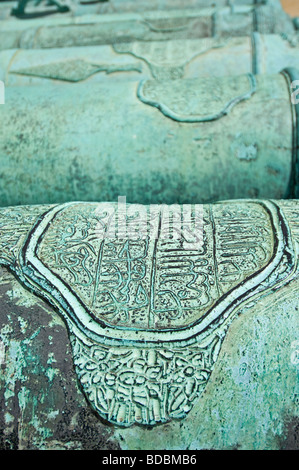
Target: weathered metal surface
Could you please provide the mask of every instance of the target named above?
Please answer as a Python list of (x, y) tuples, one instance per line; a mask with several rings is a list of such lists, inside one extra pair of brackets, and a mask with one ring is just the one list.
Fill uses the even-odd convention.
[(171, 0), (139, 1), (106, 0), (94, 2), (74, 0), (61, 0), (56, 3), (51, 1), (41, 0), (34, 2), (30, 0), (19, 0), (14, 8), (11, 7), (11, 2), (0, 2), (0, 18), (8, 18), (11, 14), (23, 19), (38, 16), (44, 17), (48, 14), (62, 14), (72, 16), (78, 16), (86, 14), (100, 14), (115, 13), (152, 11), (180, 9), (193, 9), (213, 7), (214, 8), (219, 8), (227, 6), (233, 8), (240, 5), (252, 5), (269, 4), (275, 7), (281, 8), (280, 0), (187, 0), (183, 2), (179, 0)]
[[(12, 1), (0, 1), (0, 20), (7, 20), (16, 15), (20, 20), (26, 20), (34, 18), (40, 18), (57, 17), (61, 16), (66, 17), (77, 17), (89, 15), (96, 15), (139, 12), (154, 11), (170, 11), (176, 9), (196, 9), (213, 7), (213, 9), (226, 7), (235, 8), (241, 6), (255, 5), (255, 7), (266, 4), (281, 10), (280, 0), (271, 0), (258, 2), (253, 2), (250, 0), (216, 0), (189, 0), (182, 2), (178, 0), (174, 0), (159, 2), (125, 2), (100, 1), (96, 2), (68, 0), (59, 0), (59, 7), (55, 3), (51, 5), (45, 0), (42, 1), (38, 4), (32, 1), (20, 0), (18, 5), (18, 1), (12, 9)], [(17, 9), (20, 3), (21, 9)], [(61, 9), (60, 7), (68, 7)]]
[(236, 198), (283, 198), (291, 196), (297, 185), (295, 169), (297, 158), (297, 141), (296, 106), (291, 103), (289, 79), (285, 73), (271, 76), (246, 75), (231, 77), (166, 81), (116, 82), (89, 85), (79, 84), (74, 87), (50, 87), (44, 93), (44, 87), (6, 87), (6, 104), (1, 108), (0, 125), (1, 205), (52, 203), (80, 200), (90, 201), (99, 200), (117, 201), (119, 196), (126, 195), (128, 203), (197, 203)]
[(57, 449), (67, 450), (94, 449), (111, 450), (118, 449), (119, 445), (112, 435), (112, 430), (98, 419), (91, 408), (87, 405), (84, 396), (78, 387), (77, 378), (74, 370), (70, 343), (64, 323), (56, 313), (43, 301), (26, 291), (7, 270), (0, 268), (0, 275), (0, 397), (0, 450), (23, 450), (32, 449), (47, 450)]
[[(202, 242), (191, 250), (182, 245), (182, 239), (163, 238), (165, 208), (144, 208), (146, 214), (156, 214), (158, 219), (146, 217), (151, 236), (139, 237), (134, 223), (134, 237), (110, 238), (108, 226), (112, 212), (107, 213), (107, 204), (69, 204), (62, 206), (5, 208), (0, 211), (1, 253), (0, 263), (14, 272), (15, 279), (4, 268), (1, 279), (1, 402), (2, 448), (86, 448), (161, 449), (161, 441), (166, 449), (274, 449), (295, 447), (289, 434), (299, 417), (298, 384), (298, 262), (299, 222), (298, 201), (242, 201), (226, 202), (202, 207), (202, 234)], [(132, 219), (139, 220), (141, 208), (126, 206), (125, 220), (133, 230)], [(111, 204), (118, 222), (124, 213)], [(79, 389), (71, 364), (73, 360), (80, 383)], [(146, 424), (159, 425), (153, 434)], [(89, 435), (82, 434), (82, 427), (89, 431)], [(92, 407), (99, 417), (89, 413)], [(24, 288), (36, 293), (43, 301)]]
[(242, 36), (250, 34), (255, 31), (265, 34), (291, 33), (295, 30), (294, 25), (290, 17), (280, 10), (269, 5), (263, 5), (256, 7), (241, 6), (233, 8), (189, 10), (158, 11), (139, 13), (100, 15), (84, 15), (73, 18), (65, 16), (22, 21), (18, 20), (5, 20), (0, 26), (0, 46), (2, 50), (14, 48), (46, 48), (69, 47), (107, 44), (132, 41), (147, 41), (192, 38), (199, 38), (217, 36), (221, 37)]
[(70, 13), (68, 14), (75, 16), (94, 13), (99, 14), (115, 13), (142, 12), (151, 10), (156, 11), (163, 10), (167, 11), (176, 9), (207, 8), (211, 7), (215, 8), (228, 7), (233, 8), (240, 5), (263, 5), (267, 4), (273, 7), (281, 9), (280, 0), (216, 0), (189, 0), (182, 2), (179, 0), (159, 0), (149, 1), (107, 0), (99, 0), (95, 2), (73, 0), (47, 1), (39, 0), (37, 3), (30, 0), (18, 0), (17, 5), (13, 9), (9, 8), (9, 13), (23, 19), (32, 16), (44, 16), (48, 14)]
[(281, 8), (280, 0), (188, 0), (183, 2), (179, 0), (158, 0), (150, 1), (142, 0), (137, 2), (133, 0), (111, 0), (97, 6), (97, 12), (102, 14), (104, 13), (140, 11), (153, 10), (166, 10), (183, 8), (186, 9), (193, 8), (222, 7), (231, 7), (243, 5), (263, 5), (268, 4), (272, 6), (272, 7)]
[(130, 80), (137, 81), (143, 78), (152, 76), (149, 68), (143, 60), (136, 58), (129, 54), (120, 54), (114, 51), (113, 47), (109, 45), (97, 46), (74, 48), (67, 48), (36, 50), (9, 50), (0, 52), (0, 79), (4, 82), (6, 86), (23, 85), (56, 84), (71, 84), (83, 81), (92, 82), (118, 80)]
[[(299, 229), (298, 201), (274, 200), (283, 197), (298, 197), (299, 107), (290, 102), (291, 83), (299, 78), (294, 69), (263, 77), (249, 74), (276, 73), (283, 67), (296, 65), (296, 36), (238, 38), (252, 32), (293, 32), (289, 18), (273, 12), (275, 1), (256, 9), (240, 7), (196, 12), (195, 1), (190, 0), (188, 16), (178, 12), (80, 17), (83, 7), (54, 19), (21, 22), (11, 20), (0, 26), (1, 48), (22, 47), (36, 50), (6, 50), (0, 54), (5, 85), (41, 84), (41, 87), (6, 87), (6, 105), (0, 108), (0, 162), (1, 174), (0, 205), (56, 203), (72, 200), (114, 200), (125, 193), (131, 203), (192, 203), (241, 197), (253, 199), (190, 207), (189, 223), (199, 214), (201, 223), (191, 241), (183, 230), (184, 238), (168, 237), (168, 207), (126, 206), (125, 214), (115, 204), (71, 203), (60, 205), (9, 207), (0, 210), (0, 449), (162, 449), (291, 449), (298, 447), (299, 403), (298, 271)], [(148, 4), (118, 0), (99, 7), (144, 11)], [(132, 237), (110, 235), (111, 222), (125, 220)], [(204, 74), (209, 76), (220, 52), (223, 61), (216, 72), (222, 79), (193, 79)], [(62, 87), (61, 82), (71, 83), (90, 80), (104, 83)], [(229, 60), (239, 54), (238, 73), (248, 74), (235, 76), (235, 66)], [(76, 45), (103, 44), (108, 46), (75, 49)], [(140, 237), (136, 230), (149, 229), (152, 236)], [(159, 10), (162, 2), (150, 4)], [(150, 76), (160, 81), (139, 79)], [(104, 82), (113, 73), (115, 80)], [(47, 84), (58, 84), (45, 90)], [(206, 40), (191, 39), (208, 36)]]
[[(294, 106), (292, 106), (293, 110), (293, 147), (294, 151), (293, 158), (293, 182), (292, 184), (294, 189), (293, 193), (293, 197), (298, 199), (299, 195), (299, 184), (298, 186), (299, 178), (299, 103), (298, 94), (299, 90), (297, 89), (291, 94), (291, 100)], [(297, 76), (297, 69), (291, 67), (284, 70), (283, 72), (288, 82), (291, 89), (294, 90), (298, 84)]]
[(0, 79), (8, 86), (21, 85), (58, 84), (71, 84), (83, 81), (92, 82), (118, 80), (132, 80), (136, 81), (142, 78), (169, 79), (192, 78), (203, 76), (222, 76), (246, 73), (263, 74), (272, 74), (279, 73), (283, 68), (299, 65), (299, 37), (284, 38), (279, 35), (262, 35), (254, 32), (251, 36), (246, 37), (223, 39), (210, 38), (200, 39), (126, 43), (113, 45), (35, 50), (10, 50), (0, 52)]

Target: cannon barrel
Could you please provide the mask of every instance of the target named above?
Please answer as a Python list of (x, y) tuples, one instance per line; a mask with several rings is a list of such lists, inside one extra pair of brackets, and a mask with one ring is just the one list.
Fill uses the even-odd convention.
[(13, 49), (0, 52), (0, 79), (8, 86), (12, 85), (69, 84), (83, 81), (87, 83), (102, 81), (109, 82), (113, 80), (137, 81), (143, 78), (166, 79), (195, 78), (203, 76), (223, 76), (249, 73), (260, 74), (275, 74), (287, 67), (295, 67), (299, 65), (299, 36), (287, 39), (279, 35), (264, 35), (254, 32), (251, 36), (222, 39), (211, 38), (127, 43), (112, 45), (77, 47), (37, 50)]
[(8, 20), (0, 25), (0, 49), (23, 48), (48, 48), (86, 46), (118, 43), (132, 41), (149, 41), (173, 39), (213, 37), (214, 36), (225, 38), (235, 36), (244, 36), (256, 32), (267, 34), (294, 33), (295, 29), (292, 19), (280, 9), (274, 8), (269, 5), (260, 5), (258, 6), (237, 6), (233, 9), (227, 7), (217, 9), (209, 8), (181, 11), (183, 10), (145, 12), (99, 15), (84, 15), (76, 17), (62, 16), (45, 19), (36, 19), (23, 21), (17, 20)]
[(27, 87), (6, 87), (6, 105), (1, 107), (0, 120), (0, 157), (1, 179), (0, 202), (2, 206), (21, 204), (56, 203), (71, 200), (101, 200), (116, 201), (118, 197), (125, 195), (130, 203), (197, 203), (236, 198), (282, 198), (295, 196), (298, 186), (297, 166), (298, 162), (298, 107), (295, 90), (290, 87), (298, 75), (296, 71), (290, 69), (279, 74), (255, 76), (251, 74), (219, 78), (215, 77), (164, 81), (148, 80), (125, 82), (96, 83), (91, 85), (77, 84), (73, 87), (57, 86), (48, 88), (45, 94), (45, 86)]
[[(193, 242), (182, 231), (179, 237), (170, 237), (166, 230), (170, 220), (165, 207), (107, 205), (103, 203), (74, 203), (50, 206), (8, 207), (0, 210), (0, 420), (2, 449), (27, 450), (47, 449), (158, 450), (167, 443), (167, 448), (186, 449), (279, 449), (294, 448), (298, 403), (298, 240), (298, 201), (235, 201), (193, 207), (189, 213)], [(109, 234), (112, 217), (118, 221), (124, 220), (133, 232)], [(179, 219), (179, 227), (186, 229), (187, 217)], [(136, 224), (149, 230), (136, 232)], [(197, 213), (201, 223), (192, 225)], [(182, 216), (187, 207), (178, 207)]]

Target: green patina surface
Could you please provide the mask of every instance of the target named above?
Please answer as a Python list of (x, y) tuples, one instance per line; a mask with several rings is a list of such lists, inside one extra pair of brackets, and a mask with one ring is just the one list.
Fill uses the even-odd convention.
[[(169, 449), (296, 449), (294, 434), (299, 418), (298, 305), (298, 201), (258, 202), (232, 201), (203, 208), (205, 237), (202, 244), (187, 250), (179, 272), (173, 270), (172, 257), (178, 250), (178, 241), (149, 242), (147, 254), (138, 253), (144, 241), (136, 240), (131, 248), (123, 246), (124, 240), (106, 240), (101, 249), (93, 227), (97, 219), (104, 228), (108, 206), (99, 204), (68, 204), (63, 206), (10, 208), (1, 211), (1, 263), (13, 270), (17, 278), (1, 267), (0, 313), (1, 405), (0, 421), (2, 449), (159, 449), (163, 439), (163, 447)], [(226, 300), (228, 291), (230, 302), (206, 331), (200, 329)], [(180, 307), (174, 313), (166, 288), (176, 295), (184, 289)], [(153, 259), (160, 260), (155, 267), (154, 290), (149, 288), (147, 274)], [(140, 305), (140, 288), (133, 294), (141, 281), (145, 294), (154, 296), (149, 304)], [(145, 328), (144, 318), (153, 314), (157, 326)], [(114, 297), (114, 307), (105, 301), (109, 287)], [(147, 396), (141, 393), (147, 387), (160, 393)], [(122, 273), (123, 282), (116, 288), (117, 272)], [(215, 225), (214, 238), (210, 234), (212, 213)], [(190, 273), (185, 265), (192, 255), (193, 261)], [(160, 262), (166, 254), (170, 258), (167, 267)], [(81, 300), (81, 308), (72, 297), (74, 292)], [(158, 390), (162, 383), (169, 390), (164, 402), (165, 389)], [(82, 257), (83, 250), (89, 246), (88, 257)], [(172, 273), (169, 281), (162, 280), (167, 272)], [(87, 272), (98, 281), (88, 282)], [(235, 247), (229, 242), (232, 229)], [(126, 318), (121, 317), (125, 306), (128, 310)], [(23, 285), (34, 291), (38, 297), (24, 289)], [(142, 407), (148, 407), (149, 415), (142, 413)], [(131, 293), (124, 303), (125, 290)], [(199, 381), (199, 389), (195, 392), (195, 381)], [(92, 311), (87, 310), (93, 297)], [(137, 410), (130, 415), (133, 403)], [(64, 287), (56, 282), (64, 279)], [(162, 363), (164, 374), (159, 376)], [(119, 399), (120, 408), (114, 411)], [(250, 246), (250, 258), (246, 250)]]
[[(298, 106), (291, 104), (291, 82), (299, 78), (293, 67), (297, 60), (298, 39), (294, 23), (282, 10), (278, 1), (219, 1), (216, 9), (201, 0), (188, 0), (180, 12), (178, 2), (114, 0), (92, 5), (65, 5), (55, 0), (31, 8), (29, 0), (20, 0), (12, 14), (26, 18), (26, 22), (11, 18), (0, 25), (0, 76), (7, 83), (5, 112), (0, 114), (0, 394), (0, 450), (159, 450), (201, 450), (244, 449), (257, 450), (299, 449), (299, 328), (298, 272), (299, 230), (298, 195)], [(167, 204), (191, 204), (190, 221), (201, 215), (200, 233), (191, 244), (187, 238), (164, 237), (169, 219)], [(126, 206), (125, 219), (135, 236), (110, 237), (111, 222), (123, 218), (123, 208), (110, 202), (123, 195), (140, 206)], [(140, 226), (152, 230), (156, 237), (140, 237)], [(216, 58), (222, 56), (217, 78), (212, 72)], [(148, 204), (164, 204), (151, 212)], [(232, 65), (231, 55), (243, 57)], [(46, 19), (36, 18), (46, 13), (54, 14)], [(140, 213), (151, 217), (140, 222)], [(197, 205), (227, 199), (223, 203)]]
[[(142, 430), (139, 426), (123, 430), (106, 428), (91, 411), (78, 385), (75, 373), (71, 365), (71, 351), (65, 327), (58, 315), (42, 302), (31, 296), (32, 307), (15, 306), (15, 302), (30, 297), (27, 291), (21, 292), (18, 284), (9, 273), (2, 271), (6, 279), (1, 294), (1, 352), (5, 351), (5, 362), (1, 361), (2, 372), (0, 425), (1, 429), (1, 449), (134, 449), (161, 449), (161, 439), (165, 449), (298, 449), (299, 397), (299, 365), (292, 363), (292, 356), (298, 344), (298, 301), (294, 295), (299, 286), (286, 288), (282, 297), (280, 291), (274, 304), (267, 305), (252, 313), (248, 312), (233, 324), (225, 341), (213, 376), (202, 398), (186, 421), (168, 423), (152, 430)], [(32, 327), (21, 332), (17, 313), (26, 318)], [(55, 377), (50, 381), (46, 374), (49, 358), (55, 358), (53, 373)], [(40, 321), (44, 329), (34, 338), (35, 346), (29, 346), (28, 339), (33, 330), (40, 330)], [(12, 284), (21, 297), (15, 296), (14, 303), (9, 300), (5, 289), (11, 290)]]
[(89, 408), (82, 393), (78, 387), (77, 378), (73, 368), (71, 349), (64, 323), (50, 307), (22, 288), (12, 275), (5, 270), (1, 270), (0, 317), (0, 359), (1, 364), (0, 387), (1, 412), (0, 417), (0, 446), (1, 450), (54, 449), (117, 449), (119, 445), (109, 429), (100, 422)]
[(215, 37), (227, 38), (248, 35), (255, 31), (265, 34), (293, 33), (295, 29), (292, 19), (282, 10), (281, 6), (268, 5), (250, 5), (236, 6), (232, 8), (202, 8), (185, 10), (151, 11), (124, 13), (116, 13), (104, 15), (94, 13), (90, 15), (68, 16), (60, 15), (47, 18), (28, 20), (23, 22), (12, 20), (3, 23), (0, 27), (0, 46), (2, 50), (14, 48), (37, 48), (86, 46), (119, 43), (137, 40), (146, 41), (177, 39)]
[[(294, 191), (295, 128), (289, 84), (282, 74), (269, 77), (260, 75), (253, 81), (247, 76), (182, 80), (156, 82), (150, 79), (142, 85), (138, 82), (114, 82), (89, 85), (79, 84), (74, 87), (48, 87), (46, 95), (43, 87), (7, 87), (5, 111), (0, 116), (0, 155), (2, 186), (0, 190), (0, 205), (54, 203), (70, 201), (117, 201), (119, 196), (126, 195), (127, 202), (144, 204), (201, 203), (237, 198), (286, 198)], [(256, 129), (252, 122), (265, 123)], [(285, 118), (281, 122), (281, 112)]]

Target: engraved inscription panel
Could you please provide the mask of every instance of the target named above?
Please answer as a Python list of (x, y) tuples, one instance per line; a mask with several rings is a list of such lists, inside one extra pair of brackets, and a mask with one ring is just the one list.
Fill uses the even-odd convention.
[(146, 80), (142, 81), (138, 89), (138, 96), (141, 101), (146, 104), (157, 108), (166, 116), (180, 122), (204, 122), (218, 119), (229, 113), (232, 108), (245, 100), (250, 99), (256, 90), (256, 80), (253, 75), (249, 74), (235, 77), (224, 77), (220, 80), (215, 77), (190, 79), (167, 81)]
[(110, 325), (139, 328), (159, 329), (184, 327), (200, 319), (215, 303), (222, 295), (242, 282), (246, 277), (262, 268), (268, 262), (272, 252), (271, 223), (267, 214), (263, 209), (255, 204), (248, 204), (245, 209), (240, 205), (226, 203), (212, 208), (204, 205), (202, 216), (202, 243), (188, 248), (183, 242), (182, 238), (168, 238), (164, 232), (167, 228), (168, 219), (163, 211), (158, 211), (150, 218), (149, 212), (147, 220), (151, 220), (151, 228), (152, 232), (143, 237), (127, 238), (112, 238), (108, 237), (112, 216), (101, 209), (101, 205), (71, 206), (58, 214), (44, 236), (38, 251), (39, 259), (56, 275), (63, 279), (71, 289), (75, 291), (96, 318), (103, 320)]

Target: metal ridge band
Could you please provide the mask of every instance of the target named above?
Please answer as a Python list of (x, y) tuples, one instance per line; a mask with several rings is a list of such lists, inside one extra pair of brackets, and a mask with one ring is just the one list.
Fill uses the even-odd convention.
[[(291, 102), (292, 111), (293, 131), (293, 144), (292, 167), (292, 174), (290, 184), (289, 194), (288, 197), (298, 199), (299, 195), (299, 102), (296, 104)], [(287, 80), (289, 86), (290, 98), (292, 93), (292, 86), (291, 86), (294, 81), (299, 81), (299, 70), (293, 67), (289, 67), (291, 68), (286, 68), (281, 72)]]
[(261, 34), (256, 31), (251, 34), (252, 54), (252, 74), (257, 75), (262, 73), (261, 66), (262, 62), (261, 57)]

